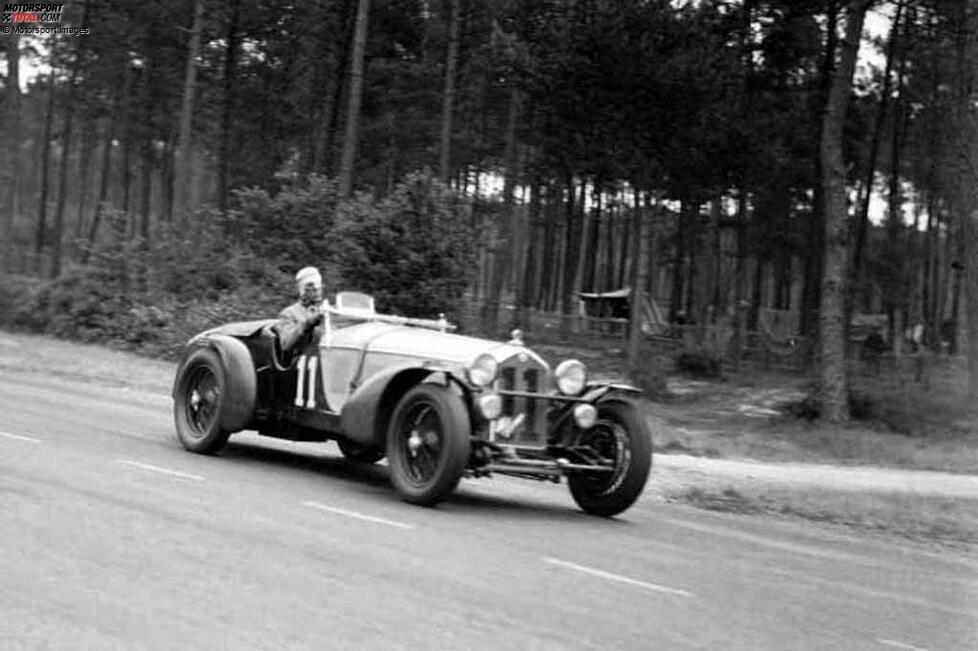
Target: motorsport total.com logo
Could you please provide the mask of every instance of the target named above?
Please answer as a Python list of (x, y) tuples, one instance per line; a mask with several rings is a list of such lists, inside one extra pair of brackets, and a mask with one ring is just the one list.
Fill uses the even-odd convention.
[(15, 23), (28, 24), (61, 23), (65, 5), (52, 3), (12, 3), (8, 2), (3, 4), (2, 16), (0, 14), (0, 23), (7, 24)]

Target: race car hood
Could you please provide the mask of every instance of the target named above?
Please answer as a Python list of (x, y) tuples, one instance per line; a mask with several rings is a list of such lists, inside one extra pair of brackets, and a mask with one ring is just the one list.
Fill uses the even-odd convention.
[(467, 365), (481, 354), (488, 353), (501, 362), (518, 353), (526, 353), (537, 359), (543, 367), (548, 367), (544, 361), (524, 347), (491, 340), (447, 333), (425, 328), (377, 323), (365, 323), (336, 331), (330, 342), (331, 346), (349, 348), (363, 348), (372, 353), (421, 358), (463, 365)]

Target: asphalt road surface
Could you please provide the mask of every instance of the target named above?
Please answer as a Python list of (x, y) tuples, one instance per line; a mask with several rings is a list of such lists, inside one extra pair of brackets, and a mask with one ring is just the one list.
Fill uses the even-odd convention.
[(291, 444), (247, 434), (234, 436), (222, 456), (207, 457), (184, 452), (173, 437), (170, 396), (6, 370), (0, 385), (0, 649), (134, 650), (141, 649), (644, 649), (978, 649), (978, 562), (965, 552), (935, 552), (884, 539), (849, 537), (821, 527), (706, 512), (644, 499), (617, 519), (597, 519), (578, 512), (565, 486), (506, 479), (464, 480), (455, 498), (432, 510), (401, 503), (390, 487), (385, 466), (356, 467), (343, 460), (333, 445)]

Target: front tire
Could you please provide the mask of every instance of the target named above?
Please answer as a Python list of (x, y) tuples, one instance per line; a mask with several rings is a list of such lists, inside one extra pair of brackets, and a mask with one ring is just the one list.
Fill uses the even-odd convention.
[(178, 439), (185, 449), (202, 454), (215, 454), (224, 446), (231, 433), (220, 426), (226, 399), (227, 380), (221, 360), (215, 351), (208, 349), (201, 349), (191, 354), (181, 369), (175, 392), (174, 417)]
[(598, 414), (596, 424), (579, 435), (578, 445), (588, 446), (597, 457), (613, 462), (613, 470), (609, 472), (596, 472), (582, 471), (569, 475), (568, 482), (572, 497), (582, 510), (589, 514), (610, 517), (623, 512), (635, 502), (643, 491), (650, 473), (652, 458), (652, 446), (651, 435), (644, 420), (632, 403), (616, 401), (597, 404)]
[(470, 455), (471, 426), (463, 401), (446, 387), (432, 384), (421, 384), (408, 391), (399, 402), (392, 415), (387, 436), (387, 454), (392, 484), (404, 500), (410, 503), (429, 506), (441, 501), (454, 490), (462, 476)]

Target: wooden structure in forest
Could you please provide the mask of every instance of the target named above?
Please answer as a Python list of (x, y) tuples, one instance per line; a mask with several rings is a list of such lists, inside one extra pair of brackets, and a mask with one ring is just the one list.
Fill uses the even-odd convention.
[[(600, 293), (578, 292), (578, 311), (579, 331), (583, 333), (624, 334), (627, 330), (631, 312), (631, 287), (627, 287), (617, 290)], [(666, 331), (668, 325), (654, 299), (649, 294), (642, 294), (642, 332), (648, 335), (658, 335)]]

